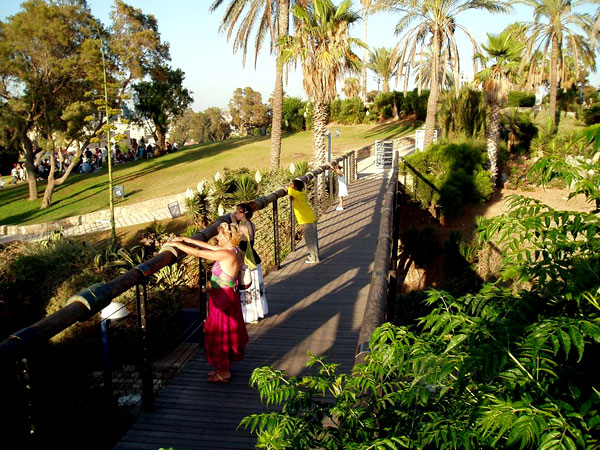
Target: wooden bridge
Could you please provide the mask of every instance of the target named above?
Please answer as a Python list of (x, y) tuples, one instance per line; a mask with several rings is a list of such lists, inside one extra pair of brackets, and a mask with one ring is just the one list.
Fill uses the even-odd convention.
[(322, 262), (316, 265), (305, 264), (305, 246), (300, 247), (286, 257), (280, 270), (269, 274), (265, 279), (269, 313), (268, 317), (255, 324), (248, 325), (250, 340), (244, 360), (232, 366), (232, 382), (228, 384), (208, 384), (205, 377), (209, 369), (202, 350), (198, 350), (182, 371), (155, 400), (155, 411), (141, 413), (132, 427), (114, 448), (119, 449), (155, 449), (172, 447), (178, 449), (253, 449), (256, 439), (248, 430), (238, 428), (241, 419), (247, 415), (264, 411), (257, 392), (249, 386), (249, 377), (255, 368), (268, 365), (285, 370), (291, 375), (303, 374), (308, 350), (317, 355), (327, 355), (328, 361), (340, 364), (340, 371), (349, 372), (352, 368), (370, 282), (380, 219), (380, 213), (386, 185), (384, 175), (362, 171), (358, 180), (350, 186), (350, 195), (343, 211), (332, 210), (325, 213), (317, 223)]

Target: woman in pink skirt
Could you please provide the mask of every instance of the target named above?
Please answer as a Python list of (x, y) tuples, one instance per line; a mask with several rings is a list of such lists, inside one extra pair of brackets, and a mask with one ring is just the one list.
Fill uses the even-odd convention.
[(225, 383), (231, 381), (231, 362), (243, 360), (246, 346), (249, 340), (241, 309), (240, 296), (237, 285), (237, 277), (243, 258), (242, 254), (238, 247), (241, 237), (238, 226), (225, 223), (220, 223), (216, 246), (209, 244), (205, 242), (183, 237), (177, 237), (170, 241), (170, 245), (194, 256), (215, 261), (212, 271), (209, 294), (209, 310), (204, 326), (205, 349), (207, 361), (215, 370), (209, 372), (207, 380), (213, 383)]

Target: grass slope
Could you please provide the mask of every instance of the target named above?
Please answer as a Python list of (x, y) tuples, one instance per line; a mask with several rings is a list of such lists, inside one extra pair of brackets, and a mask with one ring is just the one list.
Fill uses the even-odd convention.
[[(267, 169), (269, 165), (270, 137), (241, 138), (189, 147), (158, 158), (115, 165), (113, 175), (115, 184), (124, 186), (125, 198), (117, 202), (117, 206), (124, 205), (182, 192), (189, 187), (194, 187), (201, 178), (211, 178), (215, 172), (226, 167), (234, 169), (244, 167), (252, 169)], [(0, 224), (19, 225), (45, 222), (108, 208), (107, 168), (93, 174), (72, 174), (64, 184), (55, 189), (52, 205), (44, 210), (39, 209), (46, 183), (38, 182), (40, 197), (37, 201), (28, 201), (28, 183), (21, 183), (16, 186), (9, 185), (10, 177), (5, 177), (6, 187), (0, 191)], [(340, 137), (332, 137), (333, 154), (340, 154), (346, 151), (372, 144), (376, 140), (393, 138), (409, 133), (412, 129), (409, 125), (397, 123), (349, 126), (331, 126), (331, 130), (340, 130)], [(281, 167), (286, 167), (293, 161), (312, 160), (312, 131), (284, 135), (282, 143)]]

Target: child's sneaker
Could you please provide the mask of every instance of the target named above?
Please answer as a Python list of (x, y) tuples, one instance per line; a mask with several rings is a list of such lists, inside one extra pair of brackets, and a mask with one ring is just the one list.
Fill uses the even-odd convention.
[(336, 208), (337, 211), (342, 211), (343, 209), (344, 208), (339, 206), (337, 207)]

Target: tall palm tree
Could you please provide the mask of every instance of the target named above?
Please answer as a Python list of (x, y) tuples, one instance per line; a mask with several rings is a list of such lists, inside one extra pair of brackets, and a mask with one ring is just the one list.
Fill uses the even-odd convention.
[[(565, 47), (569, 47), (576, 62), (574, 67), (578, 69), (580, 59), (588, 67), (595, 71), (595, 65), (593, 47), (589, 38), (595, 25), (588, 14), (576, 12), (573, 8), (586, 4), (595, 3), (597, 1), (571, 0), (515, 0), (534, 9), (534, 22), (523, 22), (529, 34), (522, 61), (525, 62), (529, 60), (533, 53), (540, 51), (542, 55), (541, 67), (546, 71), (546, 61), (550, 60), (548, 66), (549, 71), (550, 97), (549, 113), (555, 124), (557, 123), (556, 111), (558, 79), (563, 66), (563, 51)], [(578, 33), (583, 31), (584, 35)]]
[[(360, 40), (350, 37), (349, 26), (360, 20), (360, 16), (350, 9), (351, 0), (344, 0), (336, 7), (331, 0), (313, 0), (305, 7), (296, 4), (292, 9), (296, 25), (295, 36), (284, 36), (281, 41), (281, 54), (284, 62), (289, 64), (300, 60), (303, 74), (303, 87), (309, 99), (313, 104), (313, 132), (314, 164), (319, 165), (326, 163), (327, 104), (337, 96), (336, 82), (346, 73), (358, 73), (361, 67), (361, 60), (353, 51), (354, 45), (365, 46)], [(323, 190), (325, 183), (320, 183)]]
[[(369, 16), (380, 1), (376, 0), (360, 0), (362, 7), (362, 15), (364, 23), (364, 43), (367, 44), (368, 42), (368, 18)], [(366, 102), (367, 98), (367, 61), (369, 56), (369, 52), (368, 47), (365, 47), (363, 57), (363, 64), (361, 68), (361, 72), (362, 90), (361, 90), (363, 102)]]
[(390, 91), (389, 80), (397, 74), (399, 59), (399, 53), (397, 47), (391, 48), (380, 47), (382, 48), (377, 48), (370, 52), (370, 58), (367, 67), (373, 71), (383, 82), (382, 92), (386, 93)]
[[(495, 13), (509, 12), (511, 8), (508, 0), (414, 0), (410, 2), (403, 0), (389, 0), (387, 9), (404, 14), (394, 29), (397, 35), (403, 34), (402, 45), (400, 55), (400, 66), (412, 65), (419, 45), (423, 43), (430, 47), (433, 55), (430, 88), (425, 126), (425, 132), (424, 143), (426, 148), (433, 140), (439, 93), (439, 78), (440, 57), (443, 46), (446, 46), (453, 64), (454, 79), (458, 80), (460, 71), (458, 50), (455, 39), (455, 34), (458, 29), (464, 32), (472, 44), (474, 54), (479, 51), (478, 45), (467, 29), (456, 21), (457, 16), (463, 12), (477, 9)], [(478, 72), (475, 64), (474, 72)], [(415, 26), (408, 28), (415, 22)]]
[[(431, 82), (431, 77), (433, 62), (432, 52), (425, 48), (423, 48), (419, 55), (419, 61), (413, 66), (414, 72), (414, 76), (417, 81), (418, 94), (420, 95), (422, 89), (429, 89)], [(448, 90), (453, 86), (457, 87), (454, 83), (452, 60), (448, 58), (448, 53), (445, 48), (443, 48), (440, 57), (440, 64), (438, 70), (438, 84), (441, 90)], [(405, 93), (407, 88), (408, 77), (405, 77)]]
[[(271, 143), (270, 166), (275, 171), (280, 165), (283, 107), (283, 66), (279, 49), (276, 45), (277, 39), (289, 33), (289, 18), (290, 6), (296, 3), (304, 5), (308, 0), (231, 0), (226, 9), (221, 22), (220, 31), (226, 32), (228, 40), (233, 37), (233, 48), (234, 52), (241, 50), (243, 62), (245, 64), (248, 47), (251, 42), (254, 31), (255, 63), (255, 68), (259, 52), (267, 35), (270, 37), (270, 52), (276, 51), (276, 76), (272, 103), (273, 112), (271, 132)], [(214, 0), (209, 10), (213, 12), (223, 4), (225, 0)]]
[(361, 83), (359, 79), (355, 77), (349, 77), (344, 80), (344, 85), (342, 89), (343, 92), (346, 97), (349, 98), (357, 97), (360, 93), (361, 89)]
[(491, 175), (492, 185), (495, 186), (498, 172), (497, 157), (497, 146), (499, 138), (500, 124), (500, 107), (507, 101), (508, 93), (513, 82), (519, 78), (519, 66), (524, 45), (519, 42), (508, 31), (498, 35), (488, 34), (488, 45), (482, 45), (485, 53), (474, 54), (476, 58), (481, 61), (484, 68), (475, 75), (475, 81), (481, 83), (486, 100), (489, 107), (489, 116), (487, 138), (487, 149)]

